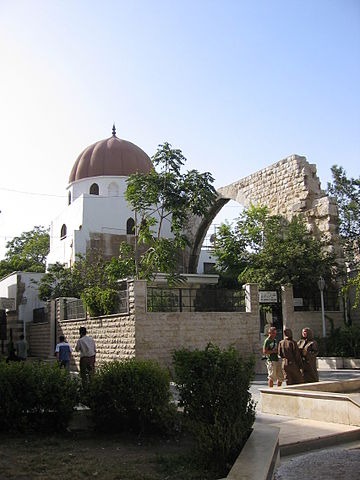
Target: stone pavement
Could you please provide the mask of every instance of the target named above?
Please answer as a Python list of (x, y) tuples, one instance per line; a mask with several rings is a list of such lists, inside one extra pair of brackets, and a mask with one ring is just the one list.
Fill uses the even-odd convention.
[[(256, 422), (277, 426), (281, 429), (279, 438), (281, 462), (275, 473), (274, 480), (289, 480), (301, 478), (301, 480), (351, 480), (360, 479), (360, 427), (308, 420), (261, 413), (261, 396), (259, 389), (267, 386), (267, 380), (266, 375), (257, 375), (249, 388), (255, 402), (257, 402), (256, 409)], [(320, 381), (329, 380), (343, 380), (360, 377), (360, 370), (325, 370), (319, 372)]]

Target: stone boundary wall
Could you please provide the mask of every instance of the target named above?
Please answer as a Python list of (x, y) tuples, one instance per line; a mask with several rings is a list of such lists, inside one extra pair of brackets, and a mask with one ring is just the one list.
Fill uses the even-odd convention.
[(29, 354), (30, 356), (46, 358), (51, 355), (51, 341), (52, 337), (51, 326), (52, 326), (51, 322), (45, 322), (43, 323), (34, 323), (28, 324), (27, 329), (27, 339), (29, 346)]
[[(283, 325), (288, 327), (292, 330), (294, 339), (297, 340), (301, 338), (301, 329), (307, 327), (311, 328), (315, 336), (322, 337), (322, 311), (294, 311), (293, 302), (293, 290), (292, 286), (284, 286), (282, 289), (282, 301), (283, 321)], [(325, 322), (327, 335), (331, 332), (332, 327), (331, 323), (333, 323), (334, 328), (344, 327), (344, 311), (325, 311)], [(353, 323), (359, 325), (358, 321)]]
[(114, 316), (91, 318), (85, 320), (59, 320), (57, 326), (57, 337), (63, 334), (73, 349), (73, 356), (72, 369), (79, 371), (79, 353), (75, 352), (75, 346), (79, 336), (79, 327), (84, 326), (87, 328), (87, 333), (95, 339), (97, 350), (97, 356), (96, 360), (98, 364), (114, 360), (123, 360), (135, 357), (135, 329), (134, 318), (130, 315), (112, 315)]
[(155, 359), (163, 365), (170, 366), (172, 362), (172, 354), (175, 350), (183, 348), (204, 349), (208, 343), (212, 343), (224, 349), (232, 345), (246, 358), (252, 355), (259, 357), (260, 353), (259, 324), (259, 317), (250, 313), (223, 313), (209, 312), (207, 313), (150, 313), (137, 317), (136, 324), (136, 356), (142, 358)]
[[(257, 284), (245, 285), (245, 294), (246, 312), (147, 312), (146, 305), (147, 285), (146, 281), (129, 282), (129, 312), (126, 314), (76, 320), (61, 320), (61, 305), (57, 304), (57, 325), (56, 340), (62, 333), (74, 349), (79, 335), (79, 326), (86, 326), (89, 334), (94, 337), (97, 345), (97, 364), (114, 360), (134, 358), (152, 359), (167, 367), (171, 367), (173, 351), (182, 347), (203, 349), (210, 342), (224, 348), (234, 345), (244, 357), (255, 356), (256, 362), (255, 373), (265, 373), (265, 363), (261, 361), (263, 336), (260, 330), (260, 316)], [(321, 312), (294, 312), (292, 286), (287, 286), (282, 288), (283, 323), (292, 329), (295, 340), (300, 338), (302, 328), (307, 326), (313, 329), (315, 335), (322, 336), (322, 327)], [(44, 324), (32, 324), (30, 336), (30, 348), (34, 340), (38, 342), (37, 356), (44, 358), (53, 357), (55, 341), (51, 344), (51, 327)], [(334, 321), (335, 328), (344, 325), (342, 312), (326, 312), (326, 316)], [(73, 369), (79, 369), (79, 354), (74, 352), (73, 359)], [(330, 332), (330, 323), (327, 319), (327, 331)], [(43, 338), (43, 344), (37, 339)]]

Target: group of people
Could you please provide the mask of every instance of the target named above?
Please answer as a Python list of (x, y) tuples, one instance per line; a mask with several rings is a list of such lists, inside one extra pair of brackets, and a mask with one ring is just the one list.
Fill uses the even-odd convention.
[(268, 335), (263, 344), (263, 353), (266, 358), (266, 362), (268, 373), (268, 386), (273, 387), (275, 382), (280, 387), (285, 379), (287, 385), (292, 385), (302, 383), (310, 383), (319, 381), (316, 358), (318, 354), (318, 345), (314, 338), (312, 330), (307, 327), (302, 329), (302, 337), (297, 343), (293, 338), (292, 330), (284, 326), (283, 335), (283, 340), (278, 342), (276, 338), (277, 332), (276, 327), (272, 326), (268, 328)]
[[(75, 351), (80, 353), (80, 373), (83, 383), (89, 380), (95, 370), (96, 345), (94, 340), (91, 336), (87, 335), (87, 331), (85, 327), (80, 327), (79, 332), (80, 338), (78, 339), (75, 347)], [(6, 360), (7, 364), (11, 361), (24, 361), (27, 359), (28, 351), (28, 345), (23, 334), (21, 334), (17, 342), (10, 341), (8, 347), (9, 352)], [(64, 335), (60, 335), (59, 340), (55, 349), (55, 355), (60, 367), (70, 371), (70, 365), (72, 353), (72, 349), (69, 343), (65, 339)]]
[[(83, 383), (87, 382), (93, 374), (95, 370), (96, 346), (94, 339), (91, 336), (87, 335), (87, 331), (85, 327), (79, 327), (79, 333), (80, 337), (77, 342), (75, 347), (75, 351), (80, 353), (80, 375)], [(56, 346), (55, 350), (55, 354), (61, 368), (64, 368), (69, 371), (72, 352), (72, 348), (63, 335), (60, 335), (59, 342)]]
[(6, 360), (7, 364), (11, 361), (26, 361), (28, 352), (28, 345), (23, 334), (21, 334), (19, 338), (19, 340), (14, 343), (11, 339), (8, 345), (8, 356)]

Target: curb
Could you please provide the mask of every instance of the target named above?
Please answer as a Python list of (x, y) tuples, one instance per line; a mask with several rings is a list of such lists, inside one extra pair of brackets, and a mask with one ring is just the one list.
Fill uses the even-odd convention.
[(331, 434), (327, 436), (315, 438), (298, 442), (280, 445), (280, 453), (281, 457), (284, 457), (306, 452), (320, 449), (345, 443), (349, 443), (353, 441), (360, 441), (360, 428), (355, 430), (347, 432)]

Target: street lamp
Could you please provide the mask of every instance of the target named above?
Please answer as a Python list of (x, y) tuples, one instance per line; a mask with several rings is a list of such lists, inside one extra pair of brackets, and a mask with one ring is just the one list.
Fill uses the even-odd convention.
[(323, 337), (326, 337), (326, 330), (325, 317), (324, 302), (324, 298), (323, 293), (325, 286), (325, 281), (323, 277), (321, 275), (317, 283), (320, 291), (321, 303), (322, 324), (323, 333)]

